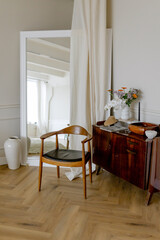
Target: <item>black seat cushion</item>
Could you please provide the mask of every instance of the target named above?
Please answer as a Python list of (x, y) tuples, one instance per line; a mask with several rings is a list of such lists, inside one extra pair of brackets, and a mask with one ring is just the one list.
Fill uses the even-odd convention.
[[(82, 161), (82, 151), (75, 150), (61, 149), (56, 149), (51, 151), (50, 151), (44, 154), (43, 157), (53, 160), (68, 162), (73, 162)], [(88, 161), (90, 157), (90, 153), (89, 152), (85, 152), (85, 157), (86, 161)]]

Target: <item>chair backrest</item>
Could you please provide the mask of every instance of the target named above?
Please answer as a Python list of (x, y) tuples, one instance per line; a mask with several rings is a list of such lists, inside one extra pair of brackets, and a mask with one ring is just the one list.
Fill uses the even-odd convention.
[(73, 125), (71, 126), (70, 126), (61, 130), (57, 131), (57, 134), (70, 134), (79, 135), (90, 136), (90, 135), (86, 129), (78, 125)]
[(152, 153), (151, 166), (150, 183), (151, 185), (156, 187), (156, 188), (160, 190), (160, 137), (157, 137), (153, 140), (152, 147), (153, 145), (152, 149)]

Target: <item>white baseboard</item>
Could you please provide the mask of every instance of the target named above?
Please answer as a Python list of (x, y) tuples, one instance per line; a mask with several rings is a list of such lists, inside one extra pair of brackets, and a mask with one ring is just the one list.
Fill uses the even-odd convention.
[[(36, 157), (28, 157), (27, 162), (26, 164), (22, 164), (22, 165), (26, 166), (24, 165), (35, 166), (39, 166), (39, 156), (34, 156)], [(7, 163), (6, 157), (0, 157), (0, 165), (6, 165)], [(56, 166), (43, 163), (45, 164), (42, 166), (47, 167), (56, 167)]]
[[(30, 156), (32, 157), (28, 157), (27, 160), (27, 165), (32, 166), (39, 166), (39, 156)], [(43, 166), (46, 167), (56, 167), (56, 166), (49, 164), (44, 163)]]

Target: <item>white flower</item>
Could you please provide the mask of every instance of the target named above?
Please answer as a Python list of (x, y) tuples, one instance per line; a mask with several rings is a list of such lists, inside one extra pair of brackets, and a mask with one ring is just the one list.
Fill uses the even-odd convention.
[(116, 98), (110, 101), (109, 102), (109, 103), (105, 105), (104, 110), (109, 110), (113, 107), (119, 109), (117, 108), (122, 108), (124, 106), (125, 102), (124, 100), (119, 98)]

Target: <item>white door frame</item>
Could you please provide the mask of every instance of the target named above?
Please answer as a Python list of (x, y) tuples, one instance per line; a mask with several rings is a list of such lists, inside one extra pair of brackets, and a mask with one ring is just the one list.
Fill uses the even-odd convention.
[(50, 31), (26, 31), (20, 32), (20, 135), (22, 143), (22, 155), (21, 164), (25, 166), (27, 159), (27, 71), (26, 56), (27, 56), (26, 52), (27, 48), (26, 44), (28, 38), (48, 38), (67, 37), (71, 37), (71, 30), (55, 30)]

